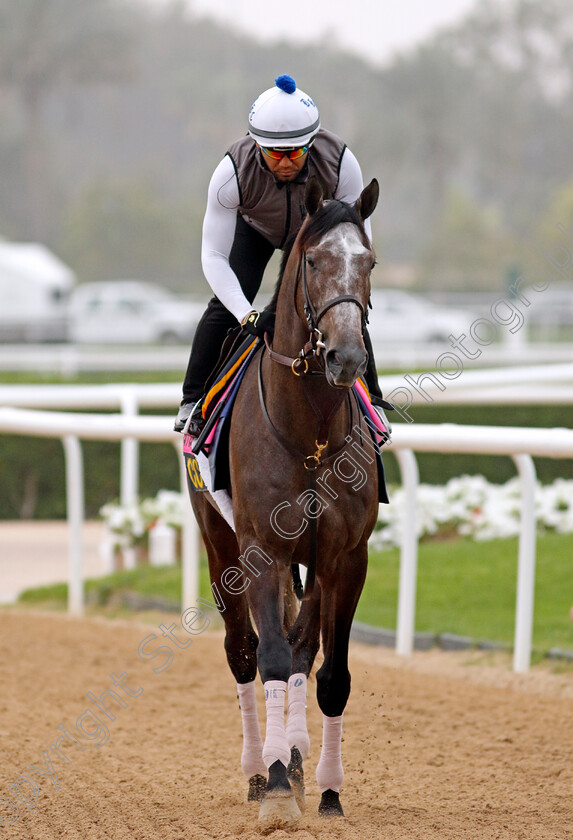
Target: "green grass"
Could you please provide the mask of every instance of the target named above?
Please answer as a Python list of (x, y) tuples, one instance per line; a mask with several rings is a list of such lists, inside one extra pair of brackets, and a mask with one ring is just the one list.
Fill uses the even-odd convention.
[[(85, 597), (88, 604), (102, 607), (119, 602), (123, 593), (136, 593), (144, 598), (155, 598), (170, 604), (175, 608), (179, 607), (181, 596), (181, 570), (179, 566), (171, 567), (154, 567), (146, 565), (127, 571), (119, 571), (105, 577), (86, 580), (85, 585)], [(67, 605), (68, 587), (65, 582), (28, 589), (20, 595), (18, 603), (31, 606), (65, 609)], [(200, 594), (210, 599), (210, 585), (206, 561), (202, 561), (200, 568)]]
[[(483, 640), (512, 643), (514, 631), (517, 558), (517, 540), (498, 540), (481, 543), (463, 539), (422, 543), (419, 552), (416, 616), (416, 631), (436, 634), (447, 632)], [(568, 618), (573, 601), (573, 581), (571, 573), (571, 559), (573, 555), (573, 535), (546, 534), (538, 539), (534, 626), (534, 648), (545, 651), (554, 646), (573, 651), (573, 625)], [(132, 591), (147, 597), (164, 599), (177, 606), (180, 600), (181, 582), (179, 567), (157, 568), (143, 566), (131, 571), (118, 572), (106, 578), (86, 581), (86, 596), (89, 603), (98, 607), (118, 604), (122, 592)], [(366, 584), (356, 615), (358, 620), (376, 626), (395, 629), (398, 593), (399, 551), (371, 552)], [(30, 589), (21, 595), (20, 604), (65, 609), (67, 597), (67, 584)], [(201, 596), (210, 598), (208, 571), (203, 560), (200, 575)]]
[[(448, 632), (476, 639), (512, 643), (514, 630), (518, 544), (516, 539), (476, 542), (465, 540), (421, 543), (419, 553), (416, 610), (416, 631), (436, 633)], [(568, 618), (573, 599), (573, 580), (571, 574), (571, 559), (573, 555), (573, 535), (546, 534), (538, 539), (537, 550), (534, 627), (534, 646), (543, 650), (556, 647), (573, 650), (573, 625)], [(398, 592), (399, 551), (371, 553), (366, 585), (357, 611), (357, 619), (368, 624), (395, 629)]]

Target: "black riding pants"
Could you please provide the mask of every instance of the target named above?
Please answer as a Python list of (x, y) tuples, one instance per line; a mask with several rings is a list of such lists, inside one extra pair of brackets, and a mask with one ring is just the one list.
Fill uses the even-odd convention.
[[(209, 302), (206, 310), (199, 322), (195, 334), (183, 387), (183, 400), (187, 402), (196, 401), (203, 395), (205, 382), (217, 363), (222, 345), (228, 330), (238, 324), (233, 314), (225, 307), (217, 297), (213, 297)], [(253, 302), (260, 287), (266, 267), (275, 249), (268, 240), (244, 221), (238, 213), (234, 240), (229, 259), (230, 266), (238, 278), (242, 290), (249, 303)]]
[[(183, 402), (194, 402), (203, 396), (205, 383), (217, 363), (222, 345), (228, 330), (237, 325), (237, 320), (226, 308), (217, 297), (213, 297), (209, 302), (206, 310), (199, 322), (196, 330), (183, 386)], [(241, 288), (249, 302), (253, 302), (259, 290), (266, 267), (274, 251), (272, 244), (258, 232), (245, 222), (241, 215), (237, 213), (237, 220), (235, 236), (229, 259), (229, 263), (239, 280)], [(365, 378), (371, 395), (381, 397), (370, 337), (365, 329), (364, 340), (368, 356), (368, 365)]]

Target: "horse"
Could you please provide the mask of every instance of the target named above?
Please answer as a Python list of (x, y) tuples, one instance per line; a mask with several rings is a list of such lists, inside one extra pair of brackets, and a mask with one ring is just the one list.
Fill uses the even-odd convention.
[[(307, 681), (322, 639), (324, 661), (316, 674), (316, 693), (323, 720), (323, 741), (315, 776), (321, 793), (319, 813), (325, 816), (344, 816), (339, 794), (344, 776), (341, 754), (342, 721), (350, 690), (348, 653), (351, 625), (367, 572), (367, 541), (374, 527), (378, 508), (377, 460), (372, 455), (372, 437), (351, 390), (357, 378), (366, 370), (367, 356), (363, 336), (370, 296), (370, 275), (376, 259), (363, 225), (377, 205), (379, 189), (375, 179), (364, 189), (354, 205), (325, 198), (318, 180), (311, 178), (304, 197), (306, 217), (298, 233), (284, 253), (271, 307), (276, 311), (275, 328), (244, 375), (233, 409), (229, 434), (229, 469), (235, 532), (223, 518), (209, 492), (191, 493), (192, 504), (206, 547), (212, 586), (225, 626), (225, 647), (228, 664), (236, 682), (243, 728), (242, 770), (249, 781), (248, 799), (258, 801), (260, 825), (296, 823), (304, 806), (304, 763), (310, 748), (306, 719)], [(266, 733), (262, 740), (257, 714), (255, 687), (257, 670), (265, 687)], [(307, 566), (305, 592), (298, 610), (294, 590), (299, 565)], [(285, 725), (285, 699), (289, 700)]]

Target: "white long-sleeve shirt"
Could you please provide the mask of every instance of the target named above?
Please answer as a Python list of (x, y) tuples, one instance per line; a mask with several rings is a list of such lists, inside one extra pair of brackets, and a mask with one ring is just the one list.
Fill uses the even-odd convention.
[[(228, 262), (235, 235), (237, 209), (240, 205), (239, 188), (232, 160), (227, 154), (214, 171), (209, 185), (207, 206), (203, 224), (201, 257), (203, 272), (213, 292), (230, 312), (240, 321), (252, 310), (252, 306), (244, 295), (237, 277)], [(350, 203), (355, 203), (363, 188), (363, 178), (359, 163), (353, 153), (346, 147), (341, 160), (339, 179), (334, 198)], [(370, 220), (365, 221), (366, 234), (371, 238)]]

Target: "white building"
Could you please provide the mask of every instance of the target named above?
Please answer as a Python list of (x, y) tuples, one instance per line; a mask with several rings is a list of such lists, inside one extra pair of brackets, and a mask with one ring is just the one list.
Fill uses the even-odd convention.
[(0, 240), (0, 341), (33, 341), (62, 340), (67, 337), (67, 302), (69, 294), (76, 281), (74, 272), (43, 245), (34, 243), (16, 243)]

